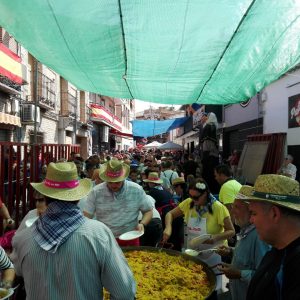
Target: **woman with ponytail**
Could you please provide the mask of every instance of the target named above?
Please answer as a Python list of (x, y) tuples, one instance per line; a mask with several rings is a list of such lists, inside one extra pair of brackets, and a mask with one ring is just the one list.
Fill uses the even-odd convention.
[[(228, 209), (211, 194), (208, 186), (204, 179), (199, 178), (189, 184), (188, 190), (189, 192), (189, 197), (182, 202), (175, 208), (168, 212), (165, 218), (165, 229), (163, 233), (163, 242), (167, 242), (172, 233), (172, 222), (177, 218), (183, 216), (186, 225), (184, 246), (196, 250), (205, 250), (216, 247), (222, 244), (227, 244), (227, 239), (228, 239), (234, 236), (235, 232)], [(211, 251), (208, 251), (200, 253), (199, 258), (211, 266), (221, 263), (221, 256)], [(217, 289), (220, 288), (220, 282), (217, 285)]]
[(190, 243), (194, 238), (204, 234), (210, 235), (210, 238), (205, 241), (204, 244), (214, 244), (226, 240), (235, 234), (234, 228), (230, 218), (229, 212), (225, 206), (214, 198), (214, 197), (210, 192), (208, 185), (201, 177), (189, 184), (189, 197), (179, 204), (179, 206), (170, 211), (166, 216), (165, 221), (164, 239), (166, 242), (171, 234), (171, 225), (174, 219), (183, 216), (188, 230), (187, 246), (191, 246)]

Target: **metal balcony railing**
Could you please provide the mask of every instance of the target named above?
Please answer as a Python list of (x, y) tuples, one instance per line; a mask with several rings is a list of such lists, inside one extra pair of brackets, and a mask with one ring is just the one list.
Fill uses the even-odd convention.
[(69, 92), (68, 95), (68, 111), (70, 116), (75, 117), (76, 117), (77, 113), (77, 98), (71, 94)]
[(38, 91), (38, 96), (39, 106), (50, 109), (55, 109), (56, 97), (56, 93), (55, 80), (50, 78), (45, 75), (39, 72), (39, 76), (41, 76), (41, 85)]
[(17, 92), (21, 92), (21, 85), (19, 84), (14, 83), (13, 81), (4, 76), (0, 74), (0, 84), (7, 86), (12, 89), (16, 90)]

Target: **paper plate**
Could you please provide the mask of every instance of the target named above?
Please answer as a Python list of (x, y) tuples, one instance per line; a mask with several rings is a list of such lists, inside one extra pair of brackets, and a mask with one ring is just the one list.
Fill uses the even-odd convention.
[(199, 236), (192, 239), (189, 244), (190, 244), (190, 247), (194, 248), (203, 243), (207, 240), (211, 238), (211, 235), (209, 234), (203, 234)]
[(119, 237), (120, 240), (132, 240), (137, 238), (143, 235), (144, 233), (144, 231), (140, 231), (134, 230), (135, 231), (130, 231), (125, 233), (120, 236)]
[[(15, 290), (11, 288), (11, 289), (6, 290), (8, 291), (8, 294), (6, 296), (2, 297), (1, 296), (0, 294), (0, 300), (2, 300), (7, 299), (13, 295), (14, 291)], [(0, 292), (5, 290), (6, 289), (0, 288)]]
[(197, 256), (199, 253), (200, 252), (192, 249), (187, 249), (186, 248), (185, 253), (191, 256)]
[(33, 224), (39, 217), (37, 216), (38, 217), (31, 218), (25, 221), (25, 225), (28, 227), (31, 227)]

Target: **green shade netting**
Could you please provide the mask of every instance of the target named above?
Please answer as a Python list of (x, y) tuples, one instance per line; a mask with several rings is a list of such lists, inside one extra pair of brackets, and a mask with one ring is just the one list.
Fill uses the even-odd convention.
[(224, 104), (244, 101), (300, 63), (300, 0), (294, 0), (137, 0), (84, 0), (0, 0), (0, 24), (11, 34), (41, 62), (51, 68), (80, 89), (119, 98), (132, 98), (166, 104), (181, 104), (197, 102), (207, 104)]

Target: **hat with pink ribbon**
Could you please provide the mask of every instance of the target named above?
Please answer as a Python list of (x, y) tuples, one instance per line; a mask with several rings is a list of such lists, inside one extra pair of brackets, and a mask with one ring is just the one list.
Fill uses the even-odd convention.
[(107, 182), (119, 182), (123, 181), (128, 177), (130, 169), (130, 167), (122, 161), (116, 159), (112, 159), (100, 167), (99, 177), (104, 181)]
[(162, 184), (163, 182), (164, 181), (160, 178), (158, 173), (156, 172), (150, 172), (148, 176), (148, 178), (143, 180), (145, 182), (150, 182), (158, 184)]
[(92, 182), (88, 179), (83, 179), (79, 180), (76, 165), (72, 162), (62, 162), (60, 163), (50, 163), (47, 168), (46, 178), (43, 182), (39, 183), (31, 183), (32, 187), (36, 190), (41, 194), (46, 196), (57, 200), (68, 201), (77, 201), (86, 196), (90, 191), (92, 187)]

